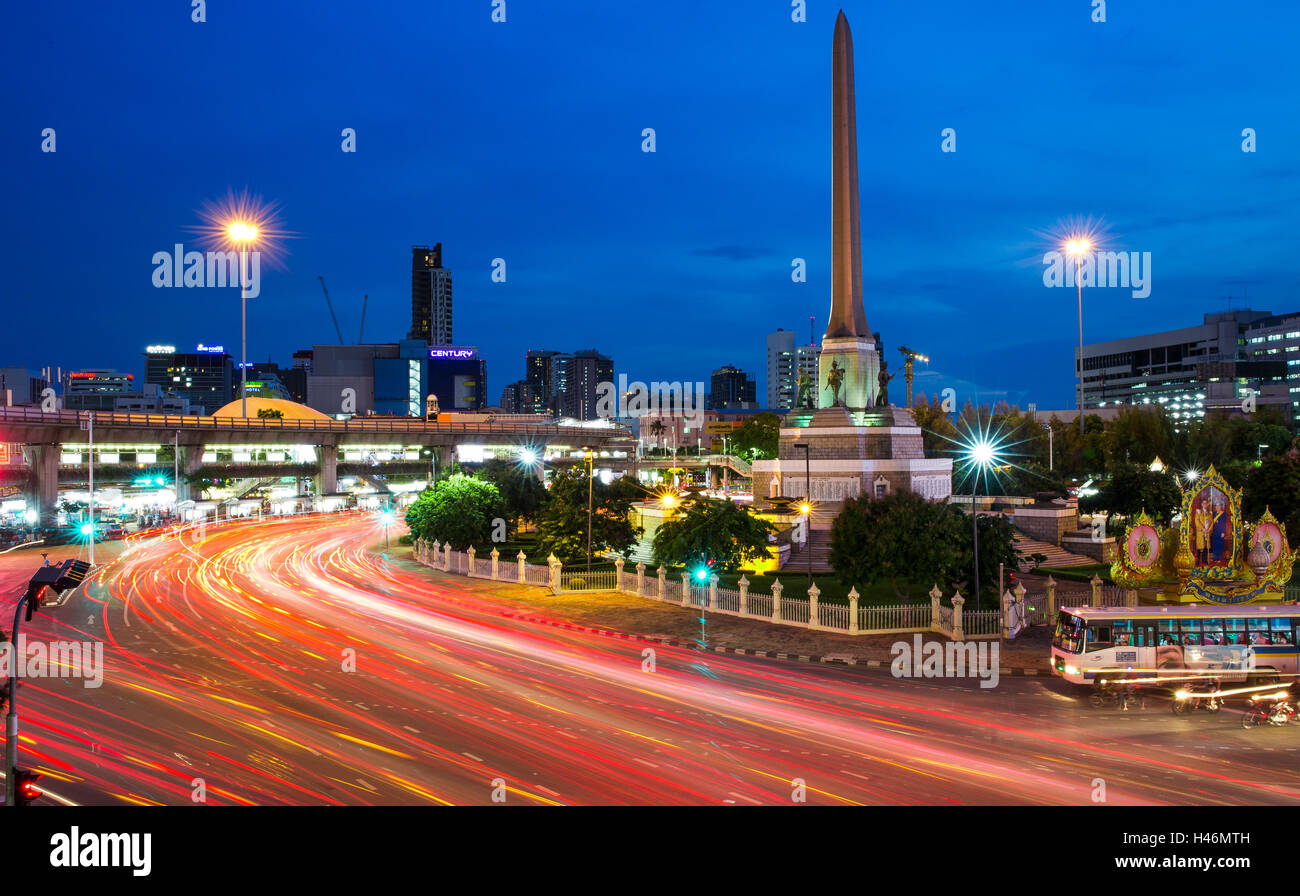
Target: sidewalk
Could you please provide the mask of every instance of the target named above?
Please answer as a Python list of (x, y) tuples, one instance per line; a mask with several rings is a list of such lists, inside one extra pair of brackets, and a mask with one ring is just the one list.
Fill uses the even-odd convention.
[[(424, 567), (409, 559), (408, 550), (392, 559), (426, 575), (433, 581), (473, 592), (499, 605), (508, 616), (580, 630), (605, 633), (612, 637), (635, 637), (672, 646), (698, 649), (701, 627), (697, 610), (616, 592), (550, 594), (549, 589), (454, 575)], [(708, 649), (714, 652), (813, 662), (887, 668), (893, 657), (892, 646), (899, 641), (912, 645), (914, 634), (857, 636), (778, 625), (758, 620), (704, 613)], [(1049, 675), (1050, 633), (1041, 625), (1013, 641), (1000, 642), (1000, 665), (1004, 675)], [(924, 642), (948, 643), (946, 636), (928, 632), (921, 635)]]

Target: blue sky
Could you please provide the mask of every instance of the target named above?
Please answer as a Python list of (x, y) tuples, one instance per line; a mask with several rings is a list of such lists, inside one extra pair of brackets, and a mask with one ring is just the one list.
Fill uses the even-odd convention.
[[(205, 23), (191, 23), (188, 3), (147, 0), (114, 5), (49, 0), (8, 12), (0, 70), (5, 79), (0, 159), (7, 213), (0, 217), (6, 271), (0, 365), (110, 367), (140, 374), (145, 344), (239, 343), (237, 292), (153, 288), (152, 253), (189, 241), (202, 203), (245, 188), (279, 204), (290, 239), (282, 270), (263, 271), (262, 296), (250, 303), (250, 357), (288, 362), (293, 349), (336, 340), (316, 276), (325, 275), (347, 340), (356, 340), (362, 294), (368, 292), (367, 339), (394, 341), (410, 328), (409, 246), (439, 240), (455, 280), (455, 341), (480, 346), (489, 363), (489, 400), (521, 375), (528, 348), (601, 348), (630, 379), (707, 380), (710, 369), (731, 362), (763, 378), (764, 336), (781, 325), (805, 337), (809, 314), (824, 328), (830, 300), (830, 50), (837, 3), (808, 2), (807, 23), (792, 23), (788, 0), (599, 3), (507, 0), (507, 22), (491, 22), (492, 2), (210, 1)], [(1074, 292), (1041, 285), (1046, 236), (1071, 221), (1102, 221), (1110, 249), (1152, 252), (1153, 291), (1146, 300), (1116, 288), (1084, 292), (1087, 342), (1194, 324), (1248, 290), (1253, 308), (1300, 310), (1296, 253), (1300, 128), (1295, 110), (1300, 3), (1110, 2), (1105, 23), (1092, 23), (1089, 0), (844, 2), (855, 40), (865, 309), (895, 368), (902, 343), (931, 355), (917, 388), (1055, 407), (1073, 405)], [(808, 259), (808, 282), (790, 281), (794, 257)], [(340, 152), (341, 130), (356, 128), (357, 153)], [(41, 129), (56, 129), (57, 153), (41, 153)], [(941, 130), (956, 129), (957, 153), (941, 153)], [(640, 151), (644, 127), (657, 130), (657, 153)], [(1241, 152), (1241, 131), (1257, 130), (1258, 152)], [(507, 283), (491, 282), (491, 261), (506, 260)]]

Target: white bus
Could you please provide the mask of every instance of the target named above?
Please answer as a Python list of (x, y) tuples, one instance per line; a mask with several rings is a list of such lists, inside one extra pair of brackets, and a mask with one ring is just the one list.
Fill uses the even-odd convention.
[(1110, 677), (1180, 680), (1215, 678), (1225, 681), (1283, 680), (1297, 675), (1297, 628), (1300, 624), (1300, 605), (1263, 605), (1221, 606), (1191, 605), (1162, 607), (1080, 607), (1063, 609), (1058, 616), (1051, 647), (1053, 672), (1071, 683), (1088, 684)]

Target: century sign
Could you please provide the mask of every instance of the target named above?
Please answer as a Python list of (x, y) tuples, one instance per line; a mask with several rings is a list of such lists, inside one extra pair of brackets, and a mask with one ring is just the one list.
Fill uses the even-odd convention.
[(477, 356), (477, 347), (438, 346), (429, 348), (429, 355), (430, 359), (475, 359)]

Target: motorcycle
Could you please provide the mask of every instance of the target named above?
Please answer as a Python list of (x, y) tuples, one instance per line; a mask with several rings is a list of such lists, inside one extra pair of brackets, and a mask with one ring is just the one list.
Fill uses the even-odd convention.
[[(1247, 729), (1259, 726), (1268, 725), (1280, 727), (1287, 725), (1296, 714), (1296, 708), (1292, 706), (1289, 700), (1289, 695), (1270, 695), (1266, 697), (1252, 697), (1253, 706), (1247, 709), (1242, 718), (1242, 727)], [(1260, 701), (1270, 701), (1261, 705)]]
[(1108, 705), (1112, 705), (1122, 711), (1127, 711), (1131, 708), (1145, 708), (1146, 702), (1145, 697), (1140, 688), (1134, 685), (1106, 685), (1096, 687), (1090, 697), (1091, 706), (1099, 708)]
[(1212, 683), (1201, 688), (1190, 688), (1178, 691), (1175, 695), (1172, 707), (1173, 714), (1178, 715), (1199, 710), (1203, 710), (1210, 713), (1217, 713), (1222, 709), (1224, 700), (1218, 695), (1219, 687), (1217, 683)]

